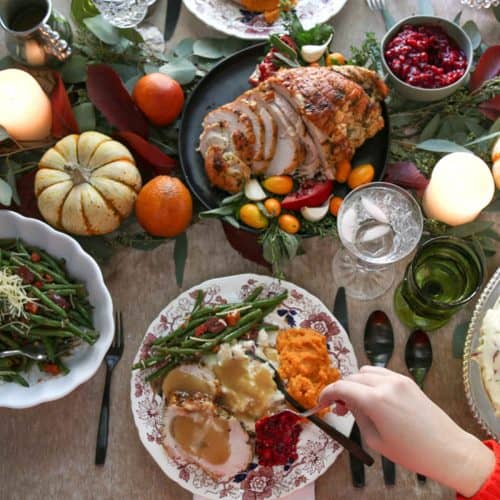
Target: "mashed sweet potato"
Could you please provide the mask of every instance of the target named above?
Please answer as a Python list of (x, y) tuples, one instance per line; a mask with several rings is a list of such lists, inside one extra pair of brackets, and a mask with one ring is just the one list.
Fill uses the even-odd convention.
[(340, 372), (332, 366), (328, 355), (326, 339), (323, 335), (311, 329), (305, 328), (294, 328), (296, 329), (281, 330), (278, 334), (276, 344), (279, 357), (279, 374), (287, 383), (287, 389), (292, 396), (306, 408), (311, 408), (316, 405), (319, 394), (324, 387), (340, 378)]

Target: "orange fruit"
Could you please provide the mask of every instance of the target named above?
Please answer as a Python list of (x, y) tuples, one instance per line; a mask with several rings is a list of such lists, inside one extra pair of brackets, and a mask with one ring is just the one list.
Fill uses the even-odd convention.
[(338, 212), (343, 201), (343, 198), (341, 197), (336, 196), (331, 199), (329, 208), (332, 215), (337, 216)]
[(374, 179), (375, 171), (373, 165), (367, 163), (356, 167), (351, 171), (348, 177), (347, 182), (348, 186), (352, 189), (356, 188), (362, 185), (369, 183)]
[(294, 234), (298, 232), (300, 228), (300, 222), (297, 217), (290, 214), (284, 214), (279, 217), (278, 222), (281, 229), (286, 232), (290, 234)]
[(282, 195), (286, 195), (292, 191), (294, 186), (293, 179), (289, 176), (272, 176), (265, 179), (261, 183), (264, 189), (274, 194)]
[(264, 206), (270, 216), (275, 217), (280, 215), (281, 211), (281, 205), (280, 201), (275, 198), (269, 198), (264, 201)]
[(339, 65), (343, 65), (347, 62), (343, 54), (336, 52), (328, 55), (326, 59), (326, 65), (328, 66)]
[(257, 229), (263, 229), (267, 227), (269, 223), (268, 219), (264, 216), (257, 205), (253, 203), (247, 203), (242, 206), (239, 211), (239, 217), (242, 222), (251, 227)]
[(157, 176), (147, 183), (141, 190), (136, 201), (135, 210), (137, 219), (141, 226), (151, 235), (161, 237), (174, 237), (185, 231), (191, 222), (193, 205), (191, 194), (184, 184), (178, 178), (167, 176)]
[(134, 87), (132, 96), (135, 103), (153, 125), (158, 126), (165, 126), (170, 124), (175, 121), (180, 114), (184, 104), (184, 93), (182, 88), (179, 83), (167, 75), (160, 73), (151, 73), (140, 78)]

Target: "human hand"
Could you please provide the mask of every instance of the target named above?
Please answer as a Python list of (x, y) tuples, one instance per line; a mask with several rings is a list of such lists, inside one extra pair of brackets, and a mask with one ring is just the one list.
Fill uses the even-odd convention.
[(342, 400), (353, 414), (359, 426), (364, 441), (369, 447), (404, 467), (432, 478), (454, 489), (465, 496), (471, 496), (477, 492), (494, 468), (495, 460), (493, 452), (476, 438), (459, 427), (450, 417), (428, 398), (410, 378), (383, 368), (368, 366), (363, 366), (359, 373), (348, 376), (326, 387), (319, 396), (319, 404), (332, 404), (338, 400)]

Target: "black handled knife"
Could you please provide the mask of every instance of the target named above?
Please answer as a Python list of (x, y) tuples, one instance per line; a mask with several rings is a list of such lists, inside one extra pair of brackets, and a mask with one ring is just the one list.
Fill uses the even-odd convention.
[[(339, 287), (335, 299), (333, 310), (333, 314), (343, 327), (349, 336), (348, 312), (347, 309), (346, 295), (344, 287)], [(357, 488), (361, 488), (365, 486), (365, 472), (363, 462), (361, 461), (352, 454), (350, 454), (350, 464), (353, 486)], [(355, 421), (350, 435), (350, 439), (355, 442), (361, 447), (361, 438), (359, 428)]]
[(164, 31), (164, 40), (167, 41), (171, 38), (175, 30), (181, 10), (182, 0), (167, 0), (167, 6), (165, 22)]

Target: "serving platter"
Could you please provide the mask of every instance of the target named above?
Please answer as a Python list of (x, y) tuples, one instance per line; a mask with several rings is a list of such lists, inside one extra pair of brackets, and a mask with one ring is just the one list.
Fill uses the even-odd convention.
[[(169, 457), (161, 443), (163, 400), (145, 380), (148, 372), (134, 371), (131, 380), (131, 407), (141, 442), (166, 475), (191, 492), (211, 499), (268, 498), (277, 498), (290, 493), (315, 480), (329, 468), (339, 455), (343, 448), (311, 423), (305, 424), (298, 445), (298, 460), (288, 466), (262, 467), (254, 460), (248, 469), (226, 482), (215, 481), (198, 467)], [(277, 325), (281, 328), (302, 327), (312, 328), (326, 336), (331, 362), (345, 376), (358, 370), (356, 357), (346, 332), (322, 302), (305, 290), (291, 283), (260, 275), (244, 274), (207, 281), (186, 291), (172, 301), (150, 325), (136, 355), (134, 364), (148, 355), (150, 345), (157, 337), (167, 335), (183, 322), (192, 310), (198, 290), (206, 291), (205, 302), (213, 304), (244, 299), (256, 286), (264, 286), (264, 293), (276, 294), (286, 289), (289, 293), (288, 298), (272, 313), (266, 317), (266, 321)], [(323, 417), (345, 435), (349, 435), (354, 421), (352, 414), (338, 415), (331, 413)]]
[(500, 269), (499, 267), (484, 289), (475, 307), (468, 331), (465, 344), (463, 363), (463, 374), (465, 390), (468, 402), (474, 417), (485, 431), (496, 440), (500, 440), (500, 418), (495, 416), (495, 412), (482, 382), (480, 366), (474, 359), (474, 354), (478, 349), (480, 341), (480, 330), (482, 322), (487, 310), (493, 307), (500, 294)]
[[(234, 2), (230, 0), (183, 0), (184, 4), (189, 11), (201, 21), (211, 27), (230, 36), (251, 40), (259, 40), (266, 39), (271, 33), (282, 32), (285, 28), (280, 20), (271, 25), (265, 22), (263, 14), (255, 14), (244, 10)], [(346, 4), (348, 0), (298, 0), (296, 8), (298, 16), (307, 30), (319, 23), (324, 23), (337, 14)]]
[[(211, 70), (197, 85), (186, 104), (180, 127), (179, 140), (179, 154), (181, 166), (187, 183), (190, 189), (206, 209), (215, 209), (228, 194), (212, 186), (206, 175), (202, 156), (198, 151), (200, 134), (202, 133), (202, 122), (208, 112), (235, 99), (251, 87), (248, 80), (259, 61), (265, 55), (267, 43), (260, 43), (244, 49), (225, 59)], [(372, 138), (368, 140), (358, 149), (352, 161), (353, 166), (370, 162), (375, 168), (375, 181), (383, 178), (389, 143), (389, 130), (387, 109), (383, 103), (383, 115), (385, 122), (385, 127)], [(346, 185), (335, 184), (334, 194), (342, 197), (346, 195), (347, 189)], [(250, 227), (242, 226), (246, 231), (255, 232)]]

